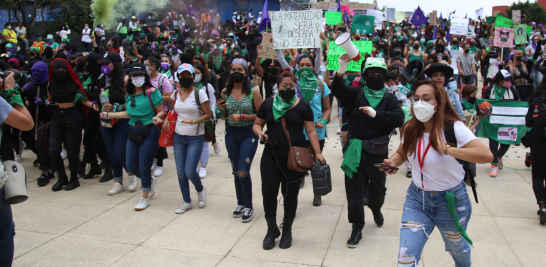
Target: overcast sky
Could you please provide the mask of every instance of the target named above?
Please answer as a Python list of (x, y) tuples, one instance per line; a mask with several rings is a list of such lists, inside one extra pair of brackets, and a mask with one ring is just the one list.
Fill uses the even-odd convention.
[[(492, 16), (492, 6), (502, 6), (504, 5), (509, 6), (516, 1), (506, 0), (454, 0), (450, 1), (440, 0), (419, 0), (415, 1), (401, 0), (376, 0), (380, 9), (383, 6), (392, 7), (396, 8), (396, 11), (412, 11), (419, 6), (423, 11), (426, 14), (436, 9), (439, 17), (441, 11), (444, 18), (448, 16), (450, 12), (457, 10), (454, 16), (458, 16), (460, 18), (464, 18), (467, 13), (469, 18), (476, 19), (476, 9), (484, 8), (484, 16)], [(363, 3), (373, 3), (373, 0), (350, 0)]]

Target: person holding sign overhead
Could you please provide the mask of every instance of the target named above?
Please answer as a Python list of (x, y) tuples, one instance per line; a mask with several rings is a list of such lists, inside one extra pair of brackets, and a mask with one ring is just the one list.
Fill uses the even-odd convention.
[(343, 77), (351, 59), (348, 54), (344, 54), (339, 57), (339, 67), (331, 86), (333, 95), (340, 100), (344, 107), (350, 111), (348, 126), (349, 133), (344, 148), (344, 160), (341, 167), (345, 173), (345, 187), (347, 196), (349, 221), (352, 225), (352, 231), (346, 246), (350, 248), (356, 248), (362, 238), (362, 230), (365, 223), (363, 201), (364, 193), (367, 188), (367, 205), (372, 211), (375, 223), (380, 227), (384, 224), (384, 220), (381, 211), (386, 195), (386, 175), (373, 165), (382, 163), (388, 154), (388, 147), (390, 136), (394, 129), (403, 125), (404, 121), (404, 113), (399, 104), (397, 97), (386, 90), (385, 79), (388, 70), (383, 58), (369, 58), (362, 63), (362, 79), (365, 83), (364, 87), (350, 87), (345, 85)]

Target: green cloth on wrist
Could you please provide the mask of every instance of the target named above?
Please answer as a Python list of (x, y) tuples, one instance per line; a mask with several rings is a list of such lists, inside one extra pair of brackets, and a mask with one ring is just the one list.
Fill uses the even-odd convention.
[(277, 93), (273, 101), (273, 112), (275, 121), (279, 121), (281, 117), (285, 115), (285, 114), (294, 104), (298, 96), (294, 95), (290, 100), (286, 100), (282, 99)]
[(86, 97), (84, 96), (82, 92), (78, 92), (75, 97), (74, 102), (74, 104), (77, 104), (78, 100), (79, 101), (85, 102), (88, 101)]
[(456, 225), (456, 229), (465, 240), (473, 247), (473, 243), (472, 241), (467, 234), (465, 230), (460, 224), (457, 214), (455, 206), (455, 202), (458, 200), (454, 195), (453, 193), (449, 192), (448, 191), (445, 195), (445, 199), (446, 199), (449, 211)]
[[(24, 107), (24, 104), (20, 95), (20, 93), (17, 88), (13, 88), (2, 92), (0, 96), (3, 98), (12, 106), (15, 104), (17, 104), (21, 106), (22, 107)], [(12, 96), (11, 97), (12, 94), (16, 94)]]
[(371, 107), (375, 109), (378, 105), (382, 99), (386, 91), (386, 87), (383, 87), (383, 88), (379, 90), (375, 90), (371, 89), (366, 86), (362, 89), (364, 90), (364, 94), (369, 103)]
[(224, 109), (220, 111), (216, 105), (215, 108), (215, 114), (219, 116), (223, 116), (225, 113), (225, 109)]
[(328, 121), (325, 119), (322, 118), (318, 120), (325, 126), (327, 125)]
[(341, 168), (350, 179), (352, 179), (355, 172), (357, 172), (357, 169), (360, 164), (361, 159), (362, 147), (362, 140), (358, 139), (350, 139), (350, 142), (344, 154), (344, 159), (342, 163)]
[(488, 52), (491, 52), (491, 49), (488, 47), (487, 46), (485, 50)]

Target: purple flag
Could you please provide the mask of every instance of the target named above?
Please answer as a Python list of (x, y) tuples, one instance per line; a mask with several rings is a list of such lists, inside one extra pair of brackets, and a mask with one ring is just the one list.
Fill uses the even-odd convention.
[(423, 24), (427, 23), (428, 19), (427, 18), (422, 11), (419, 6), (418, 6), (417, 10), (413, 13), (410, 19), (410, 22), (417, 27)]
[(467, 18), (467, 14), (465, 14), (465, 20)]
[(341, 11), (340, 2), (340, 0), (337, 0), (337, 12)]
[(440, 18), (441, 21), (443, 19), (442, 12), (439, 18)]
[(259, 27), (259, 31), (261, 32), (265, 30), (270, 23), (271, 22), (269, 17), (268, 10), (268, 0), (266, 0), (262, 11), (262, 19)]
[(187, 15), (192, 16), (196, 18), (196, 20), (200, 21), (201, 17), (200, 12), (196, 9), (187, 4), (186, 7), (186, 11)]

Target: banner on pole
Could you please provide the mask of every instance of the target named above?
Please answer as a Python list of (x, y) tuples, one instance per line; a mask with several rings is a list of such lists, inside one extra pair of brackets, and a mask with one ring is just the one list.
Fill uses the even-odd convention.
[(262, 40), (260, 48), (258, 52), (259, 52), (260, 57), (265, 58), (276, 59), (275, 53), (273, 47), (273, 43), (272, 45), (271, 38), (272, 34), (270, 33), (264, 33), (266, 32), (262, 33)]
[(436, 26), (437, 24), (437, 11), (432, 11), (429, 15), (429, 19), (430, 25)]
[(272, 12), (271, 22), (273, 37), (273, 48), (276, 49), (303, 48), (319, 48), (321, 43), (320, 41), (320, 37), (322, 21), (322, 10), (305, 10), (301, 11), (284, 11)]
[(527, 43), (527, 25), (523, 24), (519, 24), (515, 26), (514, 26), (515, 40), (515, 44), (518, 44)]
[(497, 27), (496, 29), (495, 27), (494, 45), (498, 47), (505, 47), (510, 48), (513, 46), (514, 34), (514, 29), (510, 28)]
[(451, 19), (451, 23), (450, 34), (459, 35), (465, 35), (468, 33), (468, 29), (469, 21), (468, 19)]
[(395, 18), (396, 10), (395, 8), (387, 8), (386, 12), (387, 14), (387, 21), (391, 22), (395, 22)]
[(478, 105), (482, 114), (476, 135), (479, 137), (483, 137), (495, 140), (502, 144), (517, 144), (521, 143), (521, 138), (531, 129), (525, 126), (525, 117), (528, 107), (528, 102), (505, 100), (490, 100), (478, 99)]

